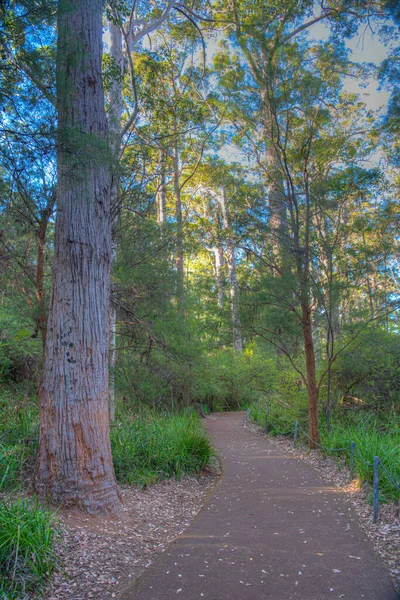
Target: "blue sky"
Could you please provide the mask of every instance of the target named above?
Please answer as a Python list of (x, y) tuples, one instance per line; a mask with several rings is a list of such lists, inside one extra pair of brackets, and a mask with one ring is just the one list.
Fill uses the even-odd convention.
[[(388, 53), (388, 49), (380, 42), (376, 33), (374, 34), (368, 26), (363, 25), (359, 30), (356, 36), (347, 42), (347, 46), (351, 51), (351, 59), (355, 62), (369, 62), (378, 65), (385, 59)], [(376, 110), (387, 105), (389, 97), (389, 93), (385, 90), (380, 90), (376, 79), (372, 78), (362, 86), (358, 80), (351, 78), (346, 78), (344, 82), (344, 86), (347, 91), (359, 93), (361, 98), (370, 109)], [(317, 39), (327, 39), (329, 35), (329, 28), (319, 22), (308, 29), (311, 36)]]

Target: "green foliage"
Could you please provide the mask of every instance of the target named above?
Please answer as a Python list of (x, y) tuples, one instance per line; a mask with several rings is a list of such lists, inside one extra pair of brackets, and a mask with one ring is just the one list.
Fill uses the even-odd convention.
[(266, 416), (268, 412), (269, 428), (271, 434), (277, 434), (292, 430), (296, 421), (307, 422), (307, 393), (304, 385), (298, 375), (288, 364), (285, 357), (276, 357), (265, 355), (264, 360), (264, 372), (260, 372), (260, 377), (264, 379), (263, 389), (257, 389), (250, 413), (253, 420), (261, 426), (265, 426)]
[[(350, 447), (351, 440), (355, 442), (359, 451), (355, 453), (355, 470), (362, 481), (372, 485), (373, 481), (373, 471), (372, 467), (374, 456), (379, 456), (383, 464), (396, 482), (400, 485), (400, 438), (399, 415), (393, 415), (393, 418), (379, 419), (371, 413), (355, 413), (346, 417), (339, 414), (329, 433), (324, 425), (321, 429), (321, 443), (325, 446), (333, 448)], [(383, 500), (399, 500), (400, 494), (389, 480), (385, 473), (380, 468), (380, 477), (379, 488)], [(345, 459), (349, 462), (348, 452)]]
[(57, 529), (54, 523), (54, 516), (32, 500), (22, 499), (12, 502), (2, 498), (0, 502), (0, 597), (9, 600), (19, 600), (28, 593), (34, 591), (35, 597), (52, 572), (58, 565), (58, 561), (54, 551), (54, 544), (57, 534)]
[(12, 306), (0, 307), (0, 383), (21, 382), (25, 380), (33, 380), (37, 375), (40, 363), (40, 354), (41, 348), (40, 340), (33, 338), (30, 331), (21, 322), (16, 315), (12, 315)]
[(398, 334), (376, 329), (365, 335), (352, 346), (340, 355), (333, 368), (333, 380), (337, 393), (343, 396), (349, 395), (360, 399), (366, 408), (387, 412), (400, 407), (400, 339)]
[(2, 390), (0, 397), (0, 413), (2, 417), (0, 423), (0, 490), (14, 490), (22, 487), (26, 480), (26, 474), (33, 468), (38, 441), (38, 409), (34, 396), (30, 397), (26, 386), (15, 386)]
[(117, 417), (115, 426), (111, 429), (111, 441), (114, 466), (117, 478), (122, 483), (146, 485), (170, 477), (175, 477), (179, 478), (186, 474), (198, 473), (209, 462), (212, 452), (210, 443), (199, 418), (196, 414), (190, 411), (186, 411), (179, 414), (161, 413), (146, 411), (137, 414), (125, 409)]

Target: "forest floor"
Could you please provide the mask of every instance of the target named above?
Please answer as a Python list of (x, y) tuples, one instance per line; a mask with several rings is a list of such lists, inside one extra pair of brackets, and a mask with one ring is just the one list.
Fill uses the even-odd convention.
[(387, 570), (360, 527), (351, 498), (344, 490), (327, 481), (314, 469), (273, 438), (258, 435), (250, 426), (245, 427), (243, 412), (209, 416), (207, 426), (223, 462), (223, 478), (189, 528), (175, 540), (135, 582), (127, 586), (117, 597), (126, 600), (168, 600), (178, 597), (187, 600), (202, 598), (213, 600), (323, 600), (341, 598), (349, 600), (394, 600), (398, 598)]
[(218, 465), (210, 469), (205, 470), (198, 476), (184, 477), (179, 481), (170, 479), (143, 489), (136, 487), (121, 487), (124, 502), (122, 513), (116, 518), (101, 518), (87, 517), (80, 512), (66, 511), (58, 515), (62, 534), (57, 544), (56, 551), (60, 558), (62, 567), (54, 576), (45, 596), (46, 600), (106, 600), (119, 597), (119, 591), (142, 572), (150, 566), (156, 556), (160, 553), (188, 527), (202, 506), (218, 478)]

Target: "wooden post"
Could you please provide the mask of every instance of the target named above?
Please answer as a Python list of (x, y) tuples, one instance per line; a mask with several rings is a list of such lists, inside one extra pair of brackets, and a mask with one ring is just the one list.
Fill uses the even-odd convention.
[(294, 448), (296, 448), (297, 443), (298, 431), (299, 423), (297, 420), (295, 424), (294, 435)]
[(377, 522), (379, 514), (379, 457), (374, 455), (374, 464), (373, 462), (374, 467), (373, 488), (373, 523)]
[(354, 462), (355, 446), (355, 442), (353, 441), (351, 441), (350, 448), (350, 482), (353, 480), (354, 476)]

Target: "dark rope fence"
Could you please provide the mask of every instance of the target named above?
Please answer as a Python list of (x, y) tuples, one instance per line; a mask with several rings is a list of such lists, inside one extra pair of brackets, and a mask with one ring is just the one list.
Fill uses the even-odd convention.
[[(313, 444), (322, 450), (330, 452), (349, 452), (349, 462), (350, 482), (354, 479), (355, 461), (355, 455), (356, 451), (360, 460), (368, 467), (373, 469), (373, 523), (377, 522), (379, 515), (379, 469), (382, 469), (387, 478), (396, 490), (400, 492), (400, 481), (396, 482), (395, 478), (391, 475), (378, 456), (374, 456), (373, 463), (368, 462), (363, 456), (356, 443), (352, 440), (349, 446), (338, 448), (333, 448), (327, 447), (318, 443), (310, 437), (308, 433), (297, 420), (294, 426), (291, 430), (284, 432), (277, 431), (274, 427), (274, 432), (278, 435), (287, 436), (293, 434), (293, 442), (294, 448), (296, 448), (300, 431)], [(266, 435), (269, 433), (270, 425), (268, 418), (268, 413), (266, 413), (265, 427), (264, 431)], [(250, 409), (246, 410), (245, 424), (247, 425), (250, 421)]]

